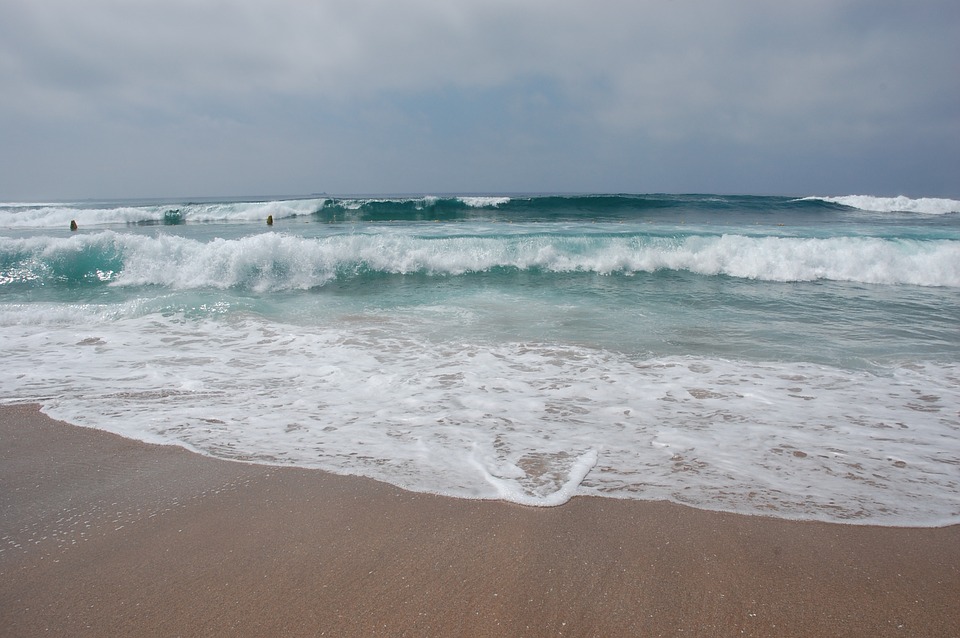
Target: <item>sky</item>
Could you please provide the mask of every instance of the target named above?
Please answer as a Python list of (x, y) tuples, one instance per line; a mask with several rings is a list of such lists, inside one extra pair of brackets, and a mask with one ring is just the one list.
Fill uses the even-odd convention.
[(960, 197), (960, 3), (955, 0), (589, 0), (3, 0), (0, 4), (0, 201), (98, 198), (401, 193), (647, 192)]

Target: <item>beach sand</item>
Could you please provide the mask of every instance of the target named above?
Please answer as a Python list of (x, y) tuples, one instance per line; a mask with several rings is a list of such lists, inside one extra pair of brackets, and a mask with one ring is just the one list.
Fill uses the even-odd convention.
[(960, 636), (960, 526), (932, 529), (886, 528), (790, 521), (701, 511), (673, 504), (582, 497), (558, 508), (533, 508), (412, 493), (370, 480), (301, 469), (268, 467), (205, 458), (175, 447), (155, 446), (49, 420), (34, 406), (0, 407), (0, 636), (928, 636)]

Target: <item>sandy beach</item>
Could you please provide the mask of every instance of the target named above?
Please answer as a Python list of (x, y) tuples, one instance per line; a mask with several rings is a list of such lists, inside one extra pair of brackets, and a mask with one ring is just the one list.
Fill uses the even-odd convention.
[(412, 493), (366, 479), (209, 459), (175, 447), (149, 445), (47, 419), (35, 406), (0, 407), (0, 636), (960, 636), (960, 526), (932, 529), (886, 528), (801, 522), (700, 511), (672, 504), (578, 497), (560, 508), (533, 508)]

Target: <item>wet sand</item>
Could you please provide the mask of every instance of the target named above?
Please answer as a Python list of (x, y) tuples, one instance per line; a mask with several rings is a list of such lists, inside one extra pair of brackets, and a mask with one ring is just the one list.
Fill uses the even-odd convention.
[(7, 636), (942, 636), (960, 636), (960, 526), (932, 529), (885, 528), (788, 521), (701, 511), (670, 504), (579, 497), (559, 508), (541, 509), (410, 493), (374, 481), (307, 470), (267, 467), (209, 459), (175, 447), (153, 446), (47, 419), (33, 406), (0, 407), (0, 635)]

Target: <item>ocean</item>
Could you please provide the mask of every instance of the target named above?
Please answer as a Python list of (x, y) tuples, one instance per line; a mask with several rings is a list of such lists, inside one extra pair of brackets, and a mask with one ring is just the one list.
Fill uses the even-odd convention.
[(410, 490), (539, 506), (561, 505), (575, 495), (671, 501), (709, 510), (857, 524), (935, 526), (960, 523), (960, 201), (944, 199), (621, 194), (256, 198), (237, 200), (0, 203), (0, 404), (36, 402), (52, 417), (150, 442), (176, 444), (215, 457), (372, 477)]

